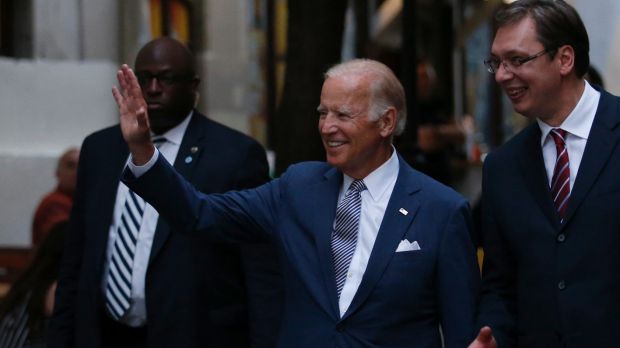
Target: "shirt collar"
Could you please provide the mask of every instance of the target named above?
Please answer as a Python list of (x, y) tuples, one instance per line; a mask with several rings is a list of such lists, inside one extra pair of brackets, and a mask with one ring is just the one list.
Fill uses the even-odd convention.
[[(390, 183), (394, 182), (398, 175), (399, 169), (399, 160), (393, 145), (392, 147), (392, 154), (389, 159), (376, 169), (365, 177), (363, 180), (371, 197), (375, 201), (380, 200), (390, 186)], [(354, 180), (353, 178), (343, 173), (343, 182), (344, 192), (346, 192), (351, 184)]]
[[(572, 135), (587, 140), (597, 109), (600, 96), (600, 92), (596, 91), (587, 81), (584, 81), (585, 85), (584, 91), (578, 103), (568, 116), (558, 128), (564, 129), (565, 130)], [(541, 146), (543, 146), (550, 131), (555, 128), (536, 118), (536, 120), (541, 130)]]
[(184, 120), (178, 124), (161, 135), (166, 139), (166, 141), (178, 146), (180, 146), (182, 140), (192, 115), (193, 115), (193, 110), (191, 110)]

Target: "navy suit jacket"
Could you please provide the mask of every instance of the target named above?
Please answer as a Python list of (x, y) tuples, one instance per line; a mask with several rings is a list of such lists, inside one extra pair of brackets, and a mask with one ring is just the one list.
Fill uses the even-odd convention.
[(620, 339), (620, 255), (617, 249), (620, 244), (620, 153), (618, 146), (620, 135), (620, 99), (602, 91), (600, 100), (568, 204), (565, 223), (561, 224), (552, 201), (540, 143), (541, 132), (537, 124), (532, 124), (495, 152), (488, 156), (485, 162), (483, 181), (483, 244), (486, 254), (483, 273), (483, 293), (480, 310), (479, 325), (491, 325), (501, 347), (607, 347), (618, 346)]
[[(216, 239), (224, 239), (239, 242), (251, 242), (273, 237), (282, 249), (285, 290), (284, 316), (278, 346), (283, 348), (298, 347), (441, 347), (440, 324), (447, 347), (465, 347), (472, 340), (479, 275), (469, 232), (470, 220), (466, 201), (450, 189), (411, 168), (400, 157), (400, 170), (361, 284), (347, 312), (340, 318), (330, 245), (338, 195), (343, 176), (340, 171), (323, 162), (308, 162), (291, 166), (282, 177), (255, 189), (216, 195), (202, 195), (185, 181), (160, 157), (154, 167), (136, 180), (127, 169), (123, 179), (136, 192), (145, 198), (178, 230), (200, 230)], [(395, 253), (399, 243), (405, 239), (418, 242), (422, 250)], [(215, 226), (226, 226), (233, 229), (221, 235)]]
[[(214, 243), (197, 234), (191, 235), (173, 232), (168, 223), (160, 218), (156, 228), (146, 276), (145, 290), (147, 317), (148, 347), (249, 347), (252, 339), (252, 347), (273, 347), (275, 341), (272, 337), (278, 331), (281, 291), (281, 280), (274, 246), (258, 246), (250, 250), (226, 243)], [(101, 290), (108, 237), (119, 180), (128, 156), (128, 150), (117, 125), (87, 136), (82, 146), (74, 208), (57, 290), (55, 311), (50, 326), (50, 347), (98, 347), (101, 342), (100, 321), (104, 313), (103, 304), (105, 300)], [(176, 170), (194, 185), (206, 192), (223, 192), (228, 190), (254, 187), (268, 181), (268, 168), (264, 150), (256, 141), (238, 132), (214, 122), (195, 111), (182, 141), (175, 163)]]

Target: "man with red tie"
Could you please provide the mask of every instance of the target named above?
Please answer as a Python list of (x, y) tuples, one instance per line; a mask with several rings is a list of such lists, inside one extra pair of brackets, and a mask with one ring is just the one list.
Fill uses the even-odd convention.
[(478, 320), (479, 326), (489, 326), (482, 330), (479, 338), (471, 347), (497, 346), (502, 347), (613, 347), (620, 343), (620, 297), (618, 293), (620, 286), (620, 253), (616, 252), (620, 241), (620, 179), (620, 152), (618, 148), (620, 137), (620, 98), (593, 87), (583, 77), (589, 66), (589, 41), (585, 27), (575, 9), (561, 0), (519, 0), (497, 13), (495, 19), (496, 29), (489, 59), (485, 63), (517, 112), (535, 121), (486, 158), (483, 172), (482, 231), (485, 254), (482, 292)]

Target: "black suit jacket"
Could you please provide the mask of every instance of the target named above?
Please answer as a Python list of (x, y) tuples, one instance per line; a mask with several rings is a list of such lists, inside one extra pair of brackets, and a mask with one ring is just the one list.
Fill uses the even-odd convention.
[(618, 145), (620, 138), (620, 99), (601, 90), (601, 97), (568, 205), (565, 224), (561, 224), (554, 207), (544, 166), (540, 142), (541, 133), (537, 124), (531, 125), (486, 159), (483, 178), (483, 245), (486, 253), (483, 275), (483, 291), (478, 323), (492, 326), (500, 348), (516, 346), (523, 347), (617, 347), (620, 340), (620, 255), (617, 248), (620, 243), (620, 153)]
[[(244, 249), (228, 244), (211, 242), (196, 234), (174, 233), (164, 219), (160, 218), (155, 232), (145, 283), (148, 347), (248, 347), (252, 339), (252, 347), (273, 347), (279, 320), (280, 277), (274, 249), (264, 245), (249, 246)], [(120, 175), (127, 159), (128, 150), (117, 125), (87, 136), (82, 146), (74, 208), (56, 295), (56, 306), (50, 326), (50, 347), (99, 347), (101, 339), (100, 324), (105, 299), (101, 289), (108, 237)], [(207, 192), (219, 192), (256, 186), (268, 180), (268, 168), (264, 150), (256, 141), (238, 132), (210, 120), (194, 111), (173, 166), (198, 189)]]

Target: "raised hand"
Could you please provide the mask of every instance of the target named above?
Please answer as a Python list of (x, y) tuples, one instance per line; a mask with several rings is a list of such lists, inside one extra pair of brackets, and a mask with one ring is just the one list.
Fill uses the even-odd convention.
[(132, 70), (124, 63), (117, 73), (117, 78), (121, 91), (115, 86), (112, 87), (112, 93), (119, 108), (120, 116), (120, 124), (123, 137), (127, 143), (135, 164), (141, 165), (147, 162), (152, 156), (154, 152), (154, 147), (150, 138), (150, 129), (147, 111), (147, 106), (142, 94), (139, 84)]
[(497, 348), (497, 344), (493, 336), (491, 328), (485, 325), (480, 331), (478, 335), (474, 341), (467, 348)]

